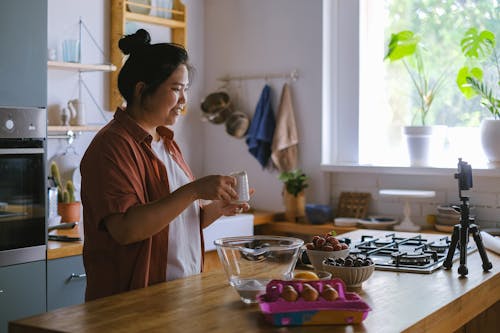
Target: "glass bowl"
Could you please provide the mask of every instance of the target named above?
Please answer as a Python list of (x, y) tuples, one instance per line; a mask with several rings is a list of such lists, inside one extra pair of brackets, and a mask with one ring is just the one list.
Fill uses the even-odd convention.
[(239, 294), (241, 299), (245, 303), (257, 303), (256, 295), (265, 290), (267, 283), (273, 279), (290, 280), (293, 275), (293, 271), (303, 244), (303, 240), (297, 238), (276, 236), (256, 235), (254, 236), (228, 237), (218, 239), (214, 241), (219, 258), (223, 266), (229, 282)]

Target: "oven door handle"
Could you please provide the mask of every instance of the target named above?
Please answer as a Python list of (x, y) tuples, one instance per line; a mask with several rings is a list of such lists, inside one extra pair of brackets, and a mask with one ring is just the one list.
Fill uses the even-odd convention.
[(15, 148), (9, 149), (1, 148), (0, 151), (0, 155), (29, 154), (43, 154), (45, 149), (41, 148)]

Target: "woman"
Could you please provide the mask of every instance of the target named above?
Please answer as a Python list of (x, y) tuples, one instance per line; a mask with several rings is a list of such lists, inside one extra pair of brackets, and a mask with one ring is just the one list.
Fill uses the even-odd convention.
[[(174, 124), (184, 108), (191, 69), (186, 50), (178, 45), (166, 43), (150, 44), (150, 35), (142, 29), (119, 40), (119, 48), (129, 57), (120, 72), (117, 85), (127, 104), (126, 109), (118, 108), (112, 121), (98, 132), (86, 151), (81, 163), (83, 216), (85, 238), (83, 256), (87, 278), (86, 301), (202, 272), (203, 259), (203, 243), (202, 230), (223, 215), (232, 215), (249, 209), (248, 204), (231, 204), (238, 196), (234, 189), (235, 177), (214, 175), (195, 180), (176, 143), (173, 139), (173, 131), (166, 127)], [(198, 202), (202, 199), (213, 201), (203, 206)]]

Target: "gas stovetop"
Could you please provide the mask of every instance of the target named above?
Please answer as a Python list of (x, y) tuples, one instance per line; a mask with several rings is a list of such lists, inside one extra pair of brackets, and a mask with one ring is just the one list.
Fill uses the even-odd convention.
[[(353, 240), (344, 237), (345, 243), (350, 243), (350, 254), (357, 254), (361, 256), (371, 258), (375, 264), (375, 269), (381, 270), (420, 273), (429, 274), (440, 268), (446, 257), (451, 241), (451, 237), (449, 236), (426, 234), (425, 235), (417, 234), (413, 236), (399, 236), (395, 233), (388, 233), (381, 236), (362, 235), (361, 239)], [(468, 255), (478, 249), (468, 241), (467, 250)], [(453, 257), (454, 261), (460, 257), (458, 245)]]

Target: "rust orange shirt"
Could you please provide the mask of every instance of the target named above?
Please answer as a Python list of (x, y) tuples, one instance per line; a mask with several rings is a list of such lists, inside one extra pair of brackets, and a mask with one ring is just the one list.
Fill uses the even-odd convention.
[[(82, 177), (81, 188), (81, 196), (83, 207), (84, 235), (83, 260), (87, 276), (86, 301), (146, 286), (166, 280), (168, 241), (168, 226), (152, 237), (129, 245), (120, 245), (110, 235), (103, 222), (104, 218), (112, 214), (125, 213), (130, 207), (147, 203), (165, 196), (170, 192), (167, 174), (164, 166), (151, 149), (152, 137), (143, 129), (123, 110), (119, 108), (110, 122), (97, 133), (83, 156), (80, 167)], [(193, 179), (192, 173), (182, 156), (180, 149), (173, 139), (173, 132), (165, 127), (159, 127), (157, 130), (164, 140), (167, 150), (186, 173)], [(202, 244), (200, 257), (203, 256), (203, 235), (200, 227)]]

